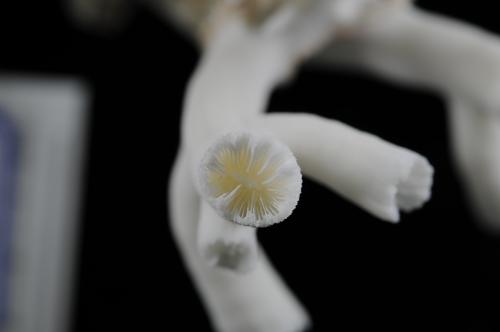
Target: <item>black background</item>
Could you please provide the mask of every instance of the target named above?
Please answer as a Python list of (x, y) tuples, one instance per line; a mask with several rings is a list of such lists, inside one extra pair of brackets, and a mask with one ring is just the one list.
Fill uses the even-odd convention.
[[(178, 125), (184, 88), (198, 58), (195, 47), (152, 11), (136, 4), (127, 26), (113, 34), (92, 33), (75, 27), (58, 1), (18, 1), (13, 4), (0, 4), (0, 68), (3, 72), (82, 77), (94, 95), (89, 120), (89, 146), (86, 163), (82, 225), (74, 306), (74, 331), (210, 331), (208, 320), (174, 245), (167, 225), (166, 184), (178, 141)], [(306, 180), (298, 209), (288, 221), (260, 232), (259, 236), (275, 264), (312, 314), (316, 331), (395, 330), (500, 331), (499, 291), (500, 242), (487, 236), (476, 228), (451, 162), (446, 117), (442, 100), (436, 95), (401, 88), (366, 76), (309, 69), (300, 71), (294, 82), (273, 94), (270, 109), (313, 112), (338, 119), (427, 156), (436, 169), (432, 200), (421, 210), (403, 217), (402, 224), (393, 225), (379, 221), (315, 183)], [(495, 2), (478, 2), (485, 7), (458, 7), (457, 2), (428, 1), (419, 1), (423, 7), (462, 19), (500, 33)]]

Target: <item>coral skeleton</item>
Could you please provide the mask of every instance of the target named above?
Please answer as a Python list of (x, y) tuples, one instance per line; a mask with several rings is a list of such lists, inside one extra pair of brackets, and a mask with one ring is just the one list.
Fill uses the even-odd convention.
[(219, 2), (212, 13), (212, 22), (205, 22), (199, 38), (203, 47), (203, 56), (188, 85), (182, 121), (182, 142), (170, 185), (171, 225), (188, 267), (199, 289), (217, 331), (301, 331), (311, 324), (307, 311), (279, 277), (258, 245), (255, 227), (265, 227), (281, 221), (291, 213), (298, 201), (301, 187), (301, 173), (325, 185), (372, 214), (388, 222), (399, 222), (400, 210), (409, 211), (421, 207), (430, 197), (433, 169), (425, 158), (418, 154), (338, 122), (309, 114), (265, 113), (268, 99), (273, 88), (289, 78), (298, 65), (335, 39), (336, 31), (345, 31), (367, 14), (374, 4), (370, 1), (356, 2), (356, 9), (349, 8), (352, 1), (319, 1), (283, 4), (259, 24), (251, 22), (232, 5)]
[(378, 218), (393, 223), (400, 222), (400, 211), (408, 212), (422, 207), (431, 195), (433, 168), (424, 156), (337, 121), (310, 114), (265, 113), (269, 97), (275, 87), (289, 79), (305, 60), (326, 69), (341, 67), (363, 70), (404, 85), (435, 90), (448, 100), (453, 143), (457, 164), (486, 228), (500, 231), (500, 122), (499, 118), (500, 46), (498, 38), (472, 26), (420, 10), (408, 0), (148, 0), (153, 5), (197, 42), (203, 53), (186, 91), (181, 128), (181, 144), (171, 176), (169, 188), (170, 223), (177, 244), (217, 331), (256, 331), (283, 332), (302, 331), (312, 324), (307, 311), (275, 271), (257, 241), (257, 229), (281, 222), (291, 214), (299, 199), (303, 175), (320, 183)]

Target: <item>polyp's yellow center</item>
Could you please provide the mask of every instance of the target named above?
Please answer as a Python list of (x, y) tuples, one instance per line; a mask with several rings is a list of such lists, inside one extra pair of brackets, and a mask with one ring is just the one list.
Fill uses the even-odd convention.
[(223, 209), (222, 213), (224, 217), (245, 224), (257, 226), (268, 225), (281, 220), (273, 220), (290, 214), (282, 209), (295, 206), (300, 191), (301, 175), (295, 159), (289, 150), (283, 145), (268, 141), (256, 139), (246, 135), (237, 137), (225, 138), (228, 142), (219, 143), (216, 148), (211, 150), (208, 162), (204, 164), (205, 179), (211, 198), (216, 202), (219, 198), (225, 203), (214, 206)]

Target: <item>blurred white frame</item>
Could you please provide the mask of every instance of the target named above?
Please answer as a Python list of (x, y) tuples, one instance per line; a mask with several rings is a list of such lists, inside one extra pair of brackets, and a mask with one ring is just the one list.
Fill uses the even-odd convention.
[(20, 158), (15, 202), (11, 264), (8, 282), (9, 288), (6, 332), (63, 332), (69, 330), (73, 288), (72, 278), (75, 266), (80, 194), (80, 186), (85, 142), (86, 114), (89, 98), (85, 85), (74, 79), (13, 77), (0, 76), (0, 106), (12, 119), (20, 132)]

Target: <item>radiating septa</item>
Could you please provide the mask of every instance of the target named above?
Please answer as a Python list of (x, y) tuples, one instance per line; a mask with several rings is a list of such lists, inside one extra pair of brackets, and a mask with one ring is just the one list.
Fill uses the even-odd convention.
[(302, 178), (301, 172), (295, 157), (287, 146), (272, 138), (248, 133), (229, 133), (216, 140), (206, 152), (201, 163), (199, 173), (201, 194), (220, 216), (226, 219), (243, 225), (257, 227), (266, 227), (284, 220), (291, 214), (297, 203), (301, 192)]

